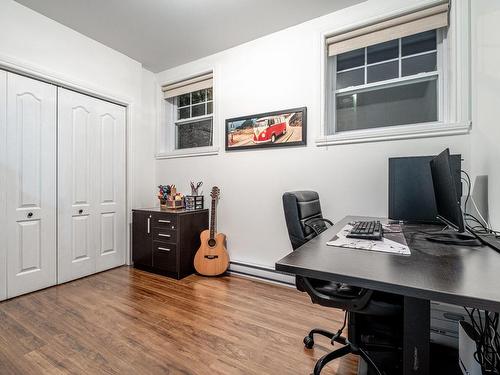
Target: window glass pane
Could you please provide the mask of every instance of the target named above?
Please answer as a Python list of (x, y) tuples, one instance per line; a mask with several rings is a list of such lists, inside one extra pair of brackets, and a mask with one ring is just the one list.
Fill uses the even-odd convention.
[(360, 85), (364, 84), (364, 68), (359, 68), (361, 69), (357, 69), (339, 73), (337, 73), (336, 90), (341, 89), (347, 87)]
[(203, 90), (200, 90), (192, 92), (192, 104), (203, 102), (206, 100), (206, 89), (201, 89)]
[(201, 104), (200, 104), (192, 106), (192, 117), (202, 116), (206, 114), (205, 111), (205, 103)]
[(212, 114), (213, 112), (213, 102), (208, 102), (207, 105), (207, 114)]
[(396, 58), (399, 56), (399, 39), (394, 40), (382, 43), (367, 47), (367, 63), (369, 64), (388, 60)]
[(176, 126), (176, 149), (180, 149), (197, 147), (212, 146), (212, 119), (206, 119), (208, 120), (199, 121), (188, 123), (180, 124)]
[(185, 94), (178, 96), (178, 106), (181, 107), (188, 105), (190, 105), (191, 101), (191, 97), (190, 93), (186, 93), (188, 94)]
[(392, 62), (383, 63), (367, 67), (367, 83), (382, 81), (399, 77), (399, 65), (398, 61), (390, 61)]
[(436, 53), (426, 54), (402, 59), (402, 76), (407, 76), (425, 72), (432, 72), (437, 70), (437, 60)]
[(402, 56), (406, 56), (433, 50), (436, 50), (437, 47), (436, 30), (429, 31), (402, 38), (401, 42), (402, 48)]
[(337, 62), (337, 71), (340, 71), (364, 65), (365, 61), (365, 49), (361, 48), (356, 50), (347, 52), (336, 56)]
[(213, 100), (213, 88), (211, 87), (207, 89), (207, 100)]
[(433, 80), (390, 87), (381, 88), (353, 94), (337, 94), (336, 99), (336, 132), (353, 130), (430, 122), (438, 120), (437, 95), (437, 80)]
[(191, 117), (190, 114), (190, 107), (186, 107), (178, 110), (178, 119), (183, 119)]

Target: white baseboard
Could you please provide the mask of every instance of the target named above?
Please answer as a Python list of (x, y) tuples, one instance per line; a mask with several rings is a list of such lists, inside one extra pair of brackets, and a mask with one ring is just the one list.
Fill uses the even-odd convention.
[(276, 271), (274, 269), (258, 265), (233, 261), (232, 261), (228, 270), (230, 274), (240, 275), (266, 281), (279, 283), (291, 286), (295, 286), (295, 277), (292, 275)]

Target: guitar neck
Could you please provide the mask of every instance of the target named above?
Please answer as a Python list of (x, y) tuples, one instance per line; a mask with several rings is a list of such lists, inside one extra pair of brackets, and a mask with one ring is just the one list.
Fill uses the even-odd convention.
[(216, 224), (216, 199), (212, 197), (211, 210), (210, 230), (210, 238), (213, 239), (215, 238)]

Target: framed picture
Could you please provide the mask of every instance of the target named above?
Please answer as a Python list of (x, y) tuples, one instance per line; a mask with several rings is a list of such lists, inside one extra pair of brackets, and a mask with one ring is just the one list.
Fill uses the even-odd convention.
[(270, 147), (277, 147), (306, 145), (307, 123), (307, 108), (303, 107), (273, 112), (263, 113), (235, 118), (226, 120), (226, 139), (225, 148), (227, 151), (247, 149), (254, 149)]

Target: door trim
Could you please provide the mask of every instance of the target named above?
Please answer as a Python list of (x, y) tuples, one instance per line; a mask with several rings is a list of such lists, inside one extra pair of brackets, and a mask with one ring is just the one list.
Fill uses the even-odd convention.
[[(0, 71), (0, 243), (5, 245), (6, 241), (7, 207), (6, 202), (7, 179), (6, 179), (7, 147), (7, 72)], [(5, 272), (0, 272), (1, 277), (0, 282), (0, 300), (6, 299), (7, 293), (7, 262), (7, 250), (6, 246), (0, 246), (0, 270), (5, 270)]]
[[(133, 192), (133, 177), (132, 162), (131, 158), (132, 154), (132, 120), (136, 111), (136, 105), (131, 97), (125, 97), (102, 91), (102, 89), (92, 86), (87, 83), (80, 82), (64, 76), (56, 72), (48, 70), (40, 66), (32, 64), (0, 54), (0, 69), (17, 74), (25, 76), (63, 88), (113, 103), (122, 106), (126, 108), (125, 131), (126, 153), (125, 157), (126, 163), (126, 205), (126, 249), (125, 260), (127, 265), (132, 265), (131, 254), (131, 231), (132, 215), (131, 211)], [(2, 215), (6, 216), (6, 209)]]

